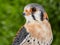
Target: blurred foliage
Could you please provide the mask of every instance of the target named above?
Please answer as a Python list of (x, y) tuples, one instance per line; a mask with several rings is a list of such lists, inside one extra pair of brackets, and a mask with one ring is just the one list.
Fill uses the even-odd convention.
[(48, 14), (50, 23), (51, 23), (53, 33), (54, 37), (52, 45), (60, 45), (60, 0), (0, 0), (0, 45), (11, 45), (14, 37), (16, 34), (16, 33), (19, 29), (25, 22), (25, 20), (22, 14), (23, 12), (23, 10), (24, 6), (30, 3), (37, 3), (43, 6)]

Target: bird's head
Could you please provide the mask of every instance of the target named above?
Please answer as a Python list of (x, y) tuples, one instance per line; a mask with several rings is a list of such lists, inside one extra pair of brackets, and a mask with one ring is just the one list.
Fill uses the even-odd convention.
[(37, 21), (39, 21), (48, 20), (48, 16), (46, 12), (42, 6), (38, 4), (32, 3), (33, 4), (29, 4), (25, 6), (23, 14), (26, 19), (26, 22), (32, 22), (36, 20)]

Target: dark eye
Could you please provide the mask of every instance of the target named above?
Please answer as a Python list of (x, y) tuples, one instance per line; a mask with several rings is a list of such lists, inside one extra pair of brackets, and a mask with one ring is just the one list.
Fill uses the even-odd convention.
[(32, 12), (35, 12), (36, 10), (36, 8), (34, 6), (32, 9)]
[(25, 13), (22, 14), (25, 15)]

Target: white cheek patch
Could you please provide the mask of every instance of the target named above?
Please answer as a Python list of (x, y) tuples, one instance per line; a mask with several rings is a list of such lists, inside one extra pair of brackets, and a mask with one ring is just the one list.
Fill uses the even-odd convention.
[(36, 11), (34, 15), (36, 19), (36, 20), (40, 21), (41, 16), (40, 18), (41, 12), (42, 11), (37, 11), (37, 13)]
[(29, 16), (25, 16), (26, 20), (26, 22), (30, 21), (30, 22), (34, 20), (30, 14)]
[[(40, 20), (41, 16), (40, 18), (41, 12), (42, 11), (38, 11), (33, 14), (36, 20), (40, 22), (41, 18)], [(28, 21), (32, 22), (34, 21), (34, 20), (32, 16), (33, 15), (28, 15), (30, 16), (25, 16), (26, 20), (26, 22), (30, 22)]]

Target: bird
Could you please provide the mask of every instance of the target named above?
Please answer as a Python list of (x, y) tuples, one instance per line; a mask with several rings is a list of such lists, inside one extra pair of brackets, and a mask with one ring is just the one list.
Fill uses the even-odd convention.
[(39, 5), (41, 4), (34, 3), (30, 3), (32, 4), (29, 4), (24, 7), (23, 16), (25, 17), (26, 21), (24, 25), (20, 28), (15, 38), (14, 39), (13, 43), (11, 44), (14, 45), (51, 45), (53, 40), (53, 36), (51, 27), (48, 16), (47, 12), (44, 10), (43, 6)]

